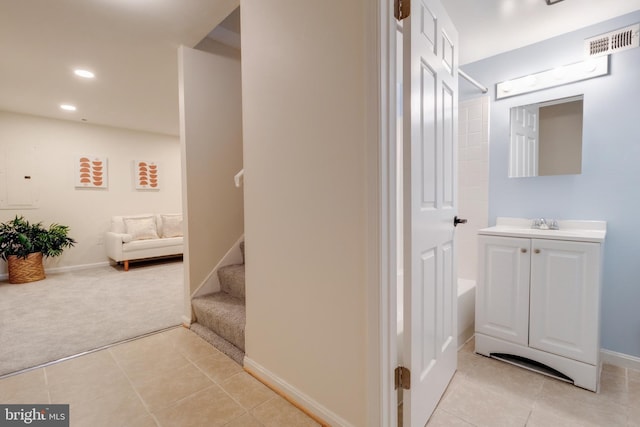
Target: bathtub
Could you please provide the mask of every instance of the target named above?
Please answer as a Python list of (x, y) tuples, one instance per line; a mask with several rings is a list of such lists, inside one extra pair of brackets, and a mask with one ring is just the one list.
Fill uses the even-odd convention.
[(475, 316), (475, 296), (476, 284), (475, 280), (463, 279), (458, 279), (458, 311), (457, 315), (458, 321), (458, 345), (460, 349), (474, 334)]

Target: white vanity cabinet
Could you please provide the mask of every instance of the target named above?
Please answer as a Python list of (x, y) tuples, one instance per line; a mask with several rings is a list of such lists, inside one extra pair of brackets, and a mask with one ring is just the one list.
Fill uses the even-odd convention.
[(476, 303), (476, 352), (488, 356), (500, 354), (519, 356), (541, 363), (571, 378), (577, 386), (596, 391), (599, 377), (599, 336), (602, 250), (606, 227), (606, 223), (599, 221), (560, 221), (560, 230), (530, 230), (530, 220), (519, 220), (508, 218), (498, 218), (497, 226), (479, 230), (479, 255)]

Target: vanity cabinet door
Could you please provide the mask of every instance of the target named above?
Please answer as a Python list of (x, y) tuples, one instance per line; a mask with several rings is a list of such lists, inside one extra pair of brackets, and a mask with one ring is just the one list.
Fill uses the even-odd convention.
[(530, 249), (531, 239), (520, 238), (485, 236), (479, 236), (479, 248), (478, 277), (476, 301), (476, 332), (524, 345), (528, 345), (529, 305)]
[(599, 323), (598, 319), (599, 305), (600, 255), (601, 244), (594, 243), (533, 239), (531, 251), (531, 287), (530, 294), (531, 302), (530, 325), (530, 347), (595, 365), (598, 357)]

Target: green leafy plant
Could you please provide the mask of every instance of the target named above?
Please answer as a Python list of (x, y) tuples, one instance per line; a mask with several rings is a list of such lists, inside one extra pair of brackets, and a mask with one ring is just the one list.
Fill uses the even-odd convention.
[(40, 252), (46, 257), (55, 257), (61, 255), (64, 249), (75, 245), (76, 241), (67, 235), (70, 227), (57, 224), (52, 224), (48, 229), (43, 226), (41, 222), (32, 224), (21, 216), (16, 216), (13, 220), (0, 224), (0, 258), (7, 261), (8, 257), (14, 255), (20, 258), (26, 258), (31, 253)]

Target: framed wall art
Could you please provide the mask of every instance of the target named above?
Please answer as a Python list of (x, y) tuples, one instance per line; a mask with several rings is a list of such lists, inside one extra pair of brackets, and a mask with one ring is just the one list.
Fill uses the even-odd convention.
[(158, 163), (152, 161), (134, 160), (134, 170), (135, 190), (160, 190), (159, 179), (159, 167)]
[(108, 178), (107, 157), (98, 157), (87, 155), (81, 155), (76, 158), (75, 163), (75, 188), (108, 188)]

